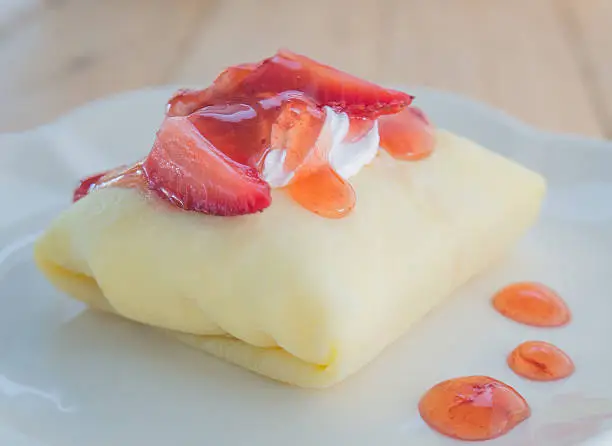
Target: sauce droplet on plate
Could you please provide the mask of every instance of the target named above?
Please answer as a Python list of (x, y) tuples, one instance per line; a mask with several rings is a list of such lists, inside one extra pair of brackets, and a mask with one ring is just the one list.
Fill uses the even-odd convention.
[(493, 307), (503, 315), (517, 322), (529, 325), (543, 327), (555, 327), (567, 324), (571, 318), (570, 310), (562, 298), (552, 289), (542, 284), (533, 282), (518, 282), (510, 285), (497, 292), (493, 298)]
[(451, 379), (435, 385), (423, 396), (419, 403), (419, 412), (424, 421), (432, 428), (443, 435), (462, 440), (478, 441), (493, 439), (505, 434), (529, 417), (531, 413), (529, 406), (523, 397), (513, 388), (495, 379), (485, 376), (469, 376)]
[(571, 375), (575, 369), (574, 363), (567, 354), (557, 347), (549, 343), (541, 341), (529, 341), (521, 344), (511, 352), (507, 360), (509, 366), (514, 372), (523, 377), (537, 381), (552, 381), (562, 379)]

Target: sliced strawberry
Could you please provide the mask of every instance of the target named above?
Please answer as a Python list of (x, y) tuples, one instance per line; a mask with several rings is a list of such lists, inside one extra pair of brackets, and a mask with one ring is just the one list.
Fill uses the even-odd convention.
[(319, 106), (328, 105), (336, 110), (345, 112), (350, 115), (374, 119), (381, 115), (397, 113), (410, 104), (412, 100), (411, 95), (398, 91), (384, 88), (298, 54), (282, 49), (274, 56), (258, 63), (238, 65), (227, 69), (219, 75), (211, 86), (203, 90), (180, 90), (169, 100), (167, 112), (168, 116), (185, 116), (206, 105), (210, 105), (216, 101), (253, 97), (262, 93), (279, 93), (289, 91), (300, 91), (313, 98)]
[(168, 117), (162, 124), (151, 152), (144, 162), (143, 167), (149, 183), (149, 187), (181, 208), (214, 215), (227, 216), (243, 215), (260, 211), (268, 207), (271, 203), (270, 186), (258, 176), (256, 169), (235, 162), (213, 146), (208, 140), (201, 135), (190, 121), (184, 117)]
[(298, 54), (285, 50), (281, 50), (274, 56), (265, 60), (251, 73), (242, 79), (241, 88), (244, 94), (251, 95), (261, 92), (279, 92), (291, 90), (300, 91), (311, 97), (320, 105), (327, 105), (338, 111), (343, 111), (353, 116), (376, 118), (381, 115), (397, 113), (410, 104), (412, 100), (411, 96), (402, 92), (384, 88)]
[(167, 104), (166, 113), (167, 116), (185, 116), (204, 106), (206, 103), (210, 102), (211, 96), (209, 89), (198, 90), (188, 89), (181, 89), (176, 92), (169, 100)]
[(226, 68), (215, 80), (212, 85), (205, 89), (201, 90), (182, 89), (176, 92), (172, 98), (168, 101), (166, 114), (169, 116), (186, 116), (205, 106), (214, 104), (215, 99), (219, 99), (223, 100), (236, 94), (240, 89), (240, 85), (242, 80), (259, 66), (258, 64), (247, 64), (249, 63)]
[(423, 112), (419, 109), (415, 107), (408, 107), (400, 113), (379, 118), (380, 146), (397, 159), (414, 161), (428, 157), (434, 149), (435, 145), (435, 133), (433, 127)]
[(73, 195), (73, 203), (79, 200), (85, 196), (94, 189), (98, 182), (105, 176), (107, 172), (103, 172), (88, 177), (80, 181), (79, 186), (74, 190)]
[[(311, 99), (300, 93), (292, 92), (264, 95), (235, 103), (225, 103), (203, 107), (187, 117), (202, 135), (213, 145), (234, 161), (252, 167), (259, 167), (269, 149), (287, 150), (287, 161), (304, 156), (312, 148), (324, 122), (324, 114)], [(294, 170), (299, 163), (294, 166), (287, 169)]]

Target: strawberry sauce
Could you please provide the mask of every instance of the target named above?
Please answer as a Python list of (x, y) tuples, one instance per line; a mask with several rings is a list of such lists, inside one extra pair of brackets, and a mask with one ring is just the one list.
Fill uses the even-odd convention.
[(531, 415), (530, 407), (525, 400), (516, 390), (500, 381), (486, 376), (469, 376), (451, 379), (440, 383), (432, 387), (421, 399), (419, 403), (419, 412), (424, 421), (432, 428), (442, 434), (456, 439), (473, 441), (493, 439), (507, 433)]
[(573, 374), (575, 367), (573, 362), (567, 354), (557, 347), (549, 343), (541, 341), (529, 341), (521, 344), (509, 355), (507, 361), (508, 365), (514, 372), (523, 377), (531, 380), (540, 381), (553, 381), (563, 379)]
[(388, 152), (395, 158), (401, 160), (416, 161), (426, 158), (431, 155), (435, 145), (435, 133), (433, 127), (425, 115), (420, 109), (413, 107), (408, 107), (399, 113), (392, 115), (384, 116), (379, 119), (379, 129), (381, 138), (380, 142), (380, 146)]
[[(475, 441), (493, 439), (507, 433), (531, 415), (529, 406), (524, 398), (513, 388), (493, 378), (485, 376), (469, 376), (447, 380), (432, 387), (422, 398), (419, 403), (419, 411), (422, 418), (431, 428), (444, 435), (460, 440)], [(558, 327), (570, 322), (571, 314), (567, 305), (557, 293), (543, 284), (532, 282), (519, 282), (507, 286), (496, 293), (493, 298), (493, 306), (503, 315), (515, 321), (529, 325), (541, 327)], [(543, 341), (527, 341), (518, 346), (507, 356), (507, 365), (519, 376), (535, 381), (557, 381), (571, 376), (575, 370), (574, 362), (566, 353), (554, 345)]]
[[(356, 204), (356, 197), (351, 184), (331, 167), (329, 160), (334, 139), (322, 133), (327, 113), (344, 114), (349, 120), (349, 129), (342, 143), (356, 143), (373, 129), (378, 120), (382, 147), (398, 160), (418, 160), (430, 155), (434, 147), (433, 128), (420, 110), (409, 106), (413, 97), (402, 92), (384, 88), (286, 50), (281, 50), (274, 56), (257, 63), (243, 64), (228, 68), (220, 74), (210, 87), (202, 90), (180, 90), (168, 101), (166, 117), (159, 130), (151, 153), (137, 166), (149, 189), (176, 206), (186, 210), (221, 216), (234, 216), (260, 212), (272, 204), (271, 187), (264, 179), (264, 162), (271, 150), (279, 150), (278, 170), (287, 181), (274, 186), (284, 189), (299, 204), (315, 214), (328, 218), (340, 218), (349, 214)], [(125, 186), (124, 182), (116, 181), (110, 182), (100, 174), (84, 179), (74, 193), (75, 202), (97, 187)]]
[(517, 322), (529, 325), (543, 327), (556, 327), (566, 325), (571, 319), (571, 313), (566, 303), (554, 290), (540, 283), (528, 282), (518, 282), (510, 285), (497, 292), (494, 296), (492, 302), (495, 309), (503, 315)]

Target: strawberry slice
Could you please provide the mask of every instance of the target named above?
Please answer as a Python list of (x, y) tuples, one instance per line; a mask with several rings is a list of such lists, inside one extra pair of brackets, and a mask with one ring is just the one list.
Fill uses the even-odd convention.
[(234, 161), (221, 152), (199, 133), (193, 124), (186, 117), (167, 117), (162, 124), (151, 152), (144, 162), (143, 168), (151, 189), (181, 208), (219, 216), (231, 216), (247, 214), (261, 211), (271, 204), (270, 186), (259, 177), (257, 170)]
[(298, 54), (282, 49), (276, 55), (261, 62), (238, 65), (227, 69), (219, 75), (211, 86), (203, 90), (180, 90), (169, 101), (167, 111), (168, 116), (184, 116), (214, 102), (253, 97), (263, 93), (280, 93), (290, 91), (299, 91), (309, 96), (320, 106), (326, 105), (353, 116), (374, 119), (382, 115), (397, 113), (410, 104), (413, 98), (408, 94), (398, 91), (384, 88)]
[(423, 112), (419, 109), (415, 107), (408, 107), (398, 114), (380, 117), (379, 122), (380, 146), (384, 149), (396, 159), (414, 161), (428, 157), (433, 152), (435, 145), (435, 133), (433, 127)]
[(211, 86), (203, 90), (182, 89), (176, 92), (172, 98), (168, 101), (166, 114), (169, 116), (186, 116), (205, 106), (214, 104), (215, 99), (221, 99), (228, 98), (234, 95), (239, 91), (241, 82), (244, 78), (255, 70), (260, 65), (248, 63), (226, 68), (215, 80)]
[(350, 115), (374, 119), (381, 115), (397, 113), (410, 104), (412, 100), (411, 96), (402, 92), (384, 88), (298, 54), (285, 50), (281, 50), (274, 56), (265, 60), (251, 73), (242, 79), (240, 88), (244, 94), (251, 95), (261, 92), (280, 92), (292, 90), (300, 91), (311, 97), (320, 105), (327, 105), (338, 111), (343, 111)]
[(203, 107), (207, 104), (211, 102), (211, 93), (209, 89), (198, 90), (188, 89), (181, 89), (174, 93), (174, 95), (169, 100), (166, 107), (166, 116), (186, 116)]

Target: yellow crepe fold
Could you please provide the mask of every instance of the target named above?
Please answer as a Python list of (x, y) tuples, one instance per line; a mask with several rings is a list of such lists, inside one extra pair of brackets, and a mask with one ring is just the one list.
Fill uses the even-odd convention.
[(337, 220), (324, 219), (300, 207), (281, 190), (274, 190), (272, 206), (261, 213), (237, 217), (218, 217), (177, 210), (158, 199), (147, 198), (135, 189), (109, 188), (95, 191), (59, 215), (35, 246), (36, 264), (53, 284), (72, 296), (102, 310), (113, 312), (132, 320), (170, 330), (192, 346), (271, 378), (304, 387), (325, 387), (338, 382), (360, 369), (462, 284), (504, 254), (536, 219), (546, 190), (543, 177), (472, 142), (444, 131), (437, 131), (437, 147), (430, 158), (416, 162), (395, 161), (383, 152), (351, 180), (357, 195), (357, 206), (348, 217)]

